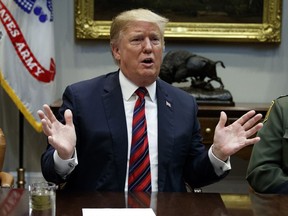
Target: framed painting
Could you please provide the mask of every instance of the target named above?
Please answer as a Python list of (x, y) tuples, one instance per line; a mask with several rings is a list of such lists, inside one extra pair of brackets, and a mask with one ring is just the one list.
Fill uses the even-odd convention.
[(75, 0), (75, 37), (78, 39), (109, 39), (109, 33), (112, 18), (120, 12), (126, 10), (134, 8), (147, 8), (168, 18), (169, 22), (166, 27), (165, 32), (165, 39), (209, 41), (242, 42), (252, 42), (281, 43), (282, 0), (196, 0), (192, 1), (182, 0), (173, 1), (163, 0), (141, 0), (137, 1), (121, 0)]

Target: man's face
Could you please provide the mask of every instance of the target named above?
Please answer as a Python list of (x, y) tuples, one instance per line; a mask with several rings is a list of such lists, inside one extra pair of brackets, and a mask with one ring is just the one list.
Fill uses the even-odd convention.
[(119, 62), (121, 70), (126, 77), (134, 83), (139, 86), (145, 86), (149, 85), (154, 82), (157, 78), (159, 74), (162, 61), (163, 43), (161, 34), (158, 25), (147, 22), (140, 21), (136, 21), (129, 24), (129, 25), (122, 33), (118, 44), (113, 46), (112, 49), (114, 56)]

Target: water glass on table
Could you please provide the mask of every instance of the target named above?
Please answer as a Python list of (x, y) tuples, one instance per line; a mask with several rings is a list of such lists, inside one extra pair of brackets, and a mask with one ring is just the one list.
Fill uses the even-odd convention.
[(36, 183), (32, 183), (29, 187), (29, 215), (32, 216), (55, 216), (56, 214), (56, 191), (57, 187), (54, 183), (44, 182), (38, 182)]

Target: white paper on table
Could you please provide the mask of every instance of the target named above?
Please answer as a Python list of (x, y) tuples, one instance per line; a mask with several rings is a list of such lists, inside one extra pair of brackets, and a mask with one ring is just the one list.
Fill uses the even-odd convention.
[(155, 216), (155, 214), (152, 209), (153, 208), (83, 208), (82, 210), (83, 216), (96, 216), (94, 215), (101, 216), (136, 216), (134, 215), (141, 216)]

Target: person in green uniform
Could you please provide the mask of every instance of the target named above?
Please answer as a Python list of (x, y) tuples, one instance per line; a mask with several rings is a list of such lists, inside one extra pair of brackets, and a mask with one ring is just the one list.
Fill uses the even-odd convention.
[(252, 189), (257, 192), (260, 193), (288, 194), (288, 95), (282, 96), (272, 101), (271, 105), (266, 115), (263, 123), (263, 127), (259, 130), (258, 135), (261, 139), (253, 148), (247, 171), (247, 175), (246, 178)]

